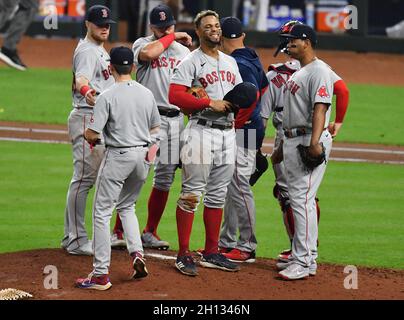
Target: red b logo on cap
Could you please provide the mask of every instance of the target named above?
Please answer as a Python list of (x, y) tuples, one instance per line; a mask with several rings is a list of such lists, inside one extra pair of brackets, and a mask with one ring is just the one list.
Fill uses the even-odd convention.
[(108, 16), (108, 11), (106, 9), (102, 9), (102, 16), (103, 18), (107, 18)]
[(161, 11), (163, 12), (159, 12), (160, 17), (160, 21), (165, 21), (167, 17), (166, 16), (165, 12)]

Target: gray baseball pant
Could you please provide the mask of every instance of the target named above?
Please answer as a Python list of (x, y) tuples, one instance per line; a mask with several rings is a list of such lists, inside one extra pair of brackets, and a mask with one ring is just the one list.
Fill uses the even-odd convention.
[(73, 250), (87, 243), (88, 239), (87, 233), (85, 227), (85, 212), (88, 193), (93, 186), (96, 180), (99, 167), (106, 148), (102, 145), (97, 145), (91, 151), (89, 143), (84, 138), (84, 131), (89, 124), (93, 113), (91, 109), (74, 109), (70, 114), (68, 121), (68, 132), (72, 143), (73, 161), (73, 175), (69, 187), (65, 212), (64, 237), (61, 244), (69, 251)]

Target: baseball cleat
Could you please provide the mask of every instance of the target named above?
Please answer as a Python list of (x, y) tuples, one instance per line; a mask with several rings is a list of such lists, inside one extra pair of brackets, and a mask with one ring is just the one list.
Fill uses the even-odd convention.
[(291, 249), (287, 249), (283, 251), (278, 255), (278, 261), (281, 262), (286, 262), (290, 261), (289, 258), (290, 258), (292, 254), (292, 250)]
[(11, 67), (21, 71), (26, 71), (27, 67), (21, 60), (16, 50), (10, 50), (6, 48), (2, 47), (0, 51), (0, 60), (4, 62)]
[(279, 275), (282, 279), (287, 280), (296, 280), (307, 279), (309, 276), (309, 268), (306, 268), (300, 265), (295, 263), (291, 263), (287, 268), (282, 271), (279, 272)]
[(235, 272), (240, 270), (240, 268), (237, 264), (230, 261), (222, 254), (220, 253), (213, 253), (211, 254), (203, 255), (202, 259), (199, 261), (200, 265), (206, 268), (213, 268), (231, 272)]
[(183, 255), (185, 256), (177, 256), (176, 262), (175, 265), (178, 270), (182, 273), (189, 276), (197, 276), (198, 274), (196, 266), (192, 256), (188, 255)]
[(141, 253), (137, 252), (131, 254), (131, 255), (133, 258), (133, 266), (134, 272), (132, 276), (133, 279), (138, 279), (146, 277), (148, 274), (148, 270), (147, 270), (145, 262)]
[(170, 244), (166, 241), (161, 240), (159, 237), (150, 232), (146, 232), (141, 235), (141, 237), (142, 243), (144, 248), (156, 249), (161, 250), (168, 250)]
[(124, 238), (124, 234), (120, 232), (121, 233), (112, 233), (111, 238), (111, 248), (116, 249), (123, 249), (127, 247), (126, 241)]
[(67, 250), (68, 253), (72, 255), (73, 255), (92, 256), (93, 254), (92, 242), (90, 239), (87, 243), (73, 250)]
[[(233, 250), (233, 248), (218, 247), (218, 249), (219, 253), (223, 253), (221, 254), (227, 253)], [(205, 249), (200, 248), (202, 249), (197, 249), (196, 253), (200, 256), (203, 257), (205, 250)]]
[(242, 262), (251, 263), (255, 262), (255, 251), (250, 252), (246, 251), (243, 251), (239, 249), (236, 248), (227, 253), (223, 253), (224, 256), (228, 259), (233, 262), (237, 262), (242, 263)]
[[(287, 269), (290, 265), (294, 264), (294, 261), (290, 260), (289, 262), (278, 262), (276, 265), (277, 270), (280, 271)], [(310, 276), (314, 276), (316, 275), (317, 267), (317, 263), (315, 262), (309, 266), (309, 274)]]
[(87, 278), (81, 278), (76, 280), (76, 287), (83, 289), (90, 289), (104, 291), (109, 289), (112, 285), (111, 283), (108, 275), (95, 276), (91, 273)]

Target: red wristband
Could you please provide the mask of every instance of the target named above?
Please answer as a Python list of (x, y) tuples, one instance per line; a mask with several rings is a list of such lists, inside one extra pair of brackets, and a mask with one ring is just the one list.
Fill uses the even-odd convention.
[(85, 86), (82, 86), (80, 90), (80, 94), (85, 97), (87, 93), (91, 90), (93, 89), (89, 86), (87, 85), (83, 85)]
[(172, 43), (175, 39), (175, 34), (173, 33), (171, 34), (170, 34), (159, 39), (159, 40), (163, 45), (164, 49), (167, 49)]

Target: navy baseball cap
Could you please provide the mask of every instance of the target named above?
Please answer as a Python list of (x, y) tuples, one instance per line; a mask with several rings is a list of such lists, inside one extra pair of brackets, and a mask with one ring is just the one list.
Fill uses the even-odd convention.
[(110, 10), (108, 7), (101, 5), (95, 5), (91, 7), (90, 7), (86, 13), (86, 20), (93, 23), (98, 26), (114, 23), (116, 23), (115, 21), (110, 18), (111, 14)]
[(116, 65), (120, 65), (124, 66), (128, 65), (132, 65), (134, 61), (134, 55), (131, 49), (128, 48), (123, 46), (119, 46), (121, 47), (115, 47), (111, 49), (110, 54), (110, 60), (111, 64)]
[(307, 40), (311, 40), (312, 43), (316, 44), (317, 42), (317, 35), (313, 28), (307, 25), (303, 24), (296, 24), (291, 27), (289, 33), (284, 33), (280, 34), (280, 37)]
[(157, 28), (163, 28), (171, 26), (176, 24), (176, 20), (174, 18), (171, 8), (166, 5), (162, 4), (161, 4), (152, 9), (150, 13), (149, 19), (151, 25)]
[(233, 39), (241, 37), (243, 33), (242, 29), (242, 25), (240, 20), (238, 18), (230, 16), (231, 17), (228, 17), (222, 18), (220, 22), (221, 22), (222, 36), (226, 38)]

